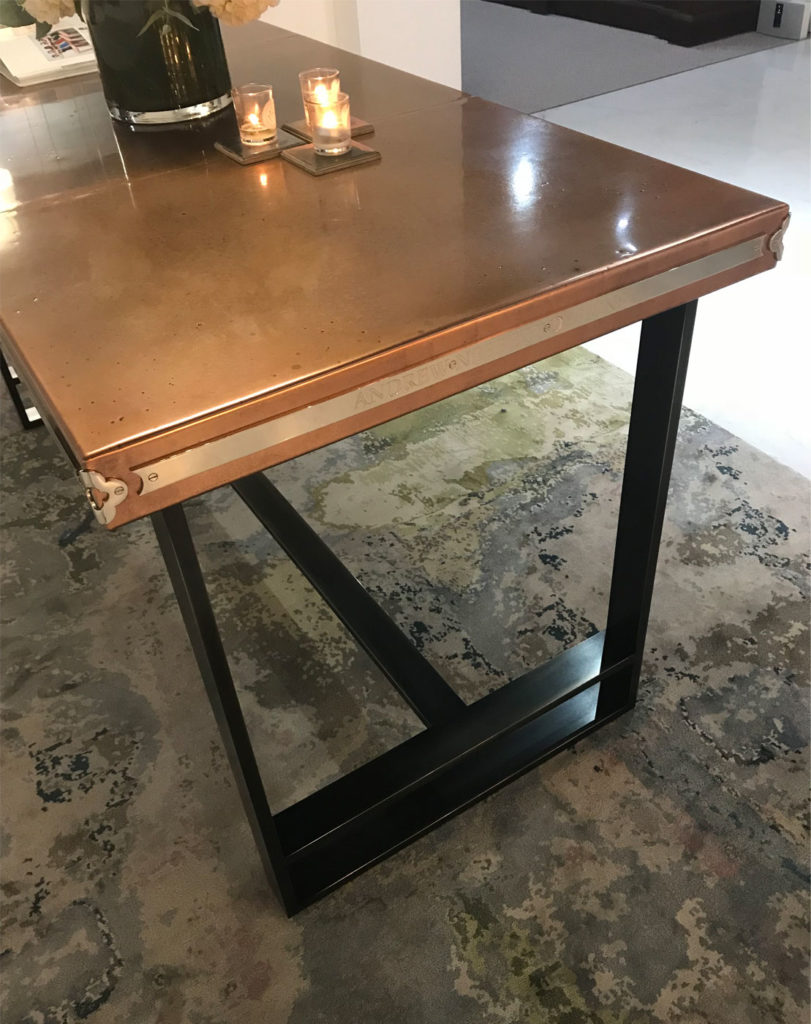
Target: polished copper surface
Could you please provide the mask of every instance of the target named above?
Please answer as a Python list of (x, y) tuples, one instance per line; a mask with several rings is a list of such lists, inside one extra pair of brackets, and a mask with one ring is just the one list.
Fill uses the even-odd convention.
[[(244, 168), (214, 153), (200, 134), (126, 135), (126, 152), (114, 157), (97, 139), (120, 139), (96, 121), (98, 95), (80, 81), (64, 85), (94, 127), (83, 149), (56, 112), (46, 151), (16, 123), (14, 189), (20, 183), (22, 204), (4, 216), (1, 312), (13, 356), (77, 463), (125, 480), (131, 491), (113, 526), (487, 378), (475, 372), (421, 395), (404, 396), (376, 417), (361, 410), (351, 421), (150, 495), (138, 495), (140, 480), (132, 468), (346, 391), (749, 239), (772, 235), (786, 216), (786, 205), (293, 36), (272, 33), (263, 49), (254, 30), (231, 60), (233, 78), (271, 78), (280, 122), (297, 114), (299, 69), (320, 64), (338, 66), (355, 111), (376, 123), (371, 142), (384, 156), (380, 163), (316, 180), (280, 160)], [(774, 265), (774, 255), (765, 250), (745, 265), (555, 338), (540, 338), (524, 363)], [(490, 377), (521, 363), (504, 360), (491, 367)], [(45, 152), (67, 153), (65, 162), (34, 158)]]

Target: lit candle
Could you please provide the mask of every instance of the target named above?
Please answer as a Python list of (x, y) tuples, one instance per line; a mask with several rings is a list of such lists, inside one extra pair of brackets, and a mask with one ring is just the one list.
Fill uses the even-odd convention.
[(235, 111), (239, 127), (241, 142), (248, 145), (267, 145), (275, 140), (277, 131), (275, 108), (271, 86), (250, 83), (232, 90)]
[(336, 156), (348, 152), (351, 147), (351, 128), (349, 98), (346, 93), (338, 93), (334, 100), (327, 105), (323, 105), (313, 102), (305, 104), (307, 111), (315, 152), (321, 155)]
[(340, 74), (338, 70), (333, 68), (313, 68), (299, 73), (300, 84), (307, 126), (312, 130), (308, 103), (322, 106), (326, 106), (335, 102), (339, 94), (340, 88)]

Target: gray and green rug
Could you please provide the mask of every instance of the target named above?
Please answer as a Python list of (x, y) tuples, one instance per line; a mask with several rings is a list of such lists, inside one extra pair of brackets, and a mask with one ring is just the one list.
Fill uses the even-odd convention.
[[(148, 521), (109, 534), (88, 520), (72, 473), (45, 432), (19, 433), (4, 401), (3, 482), (3, 1024), (648, 1024), (806, 1024), (808, 1017), (808, 483), (704, 419), (684, 411), (638, 708), (289, 921), (266, 886)], [(471, 700), (602, 626), (630, 393), (630, 378), (586, 352), (577, 350), (271, 471), (270, 476), (405, 628), (464, 697)], [(229, 489), (190, 502), (189, 514), (275, 809), (418, 731), (418, 724)]]

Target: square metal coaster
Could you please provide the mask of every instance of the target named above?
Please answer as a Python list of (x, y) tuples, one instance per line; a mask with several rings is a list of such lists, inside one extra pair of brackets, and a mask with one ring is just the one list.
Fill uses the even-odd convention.
[(277, 130), (276, 140), (270, 145), (264, 146), (246, 145), (241, 142), (237, 133), (226, 141), (215, 141), (215, 148), (234, 161), (243, 165), (248, 165), (269, 160), (279, 156), (286, 148), (300, 146), (301, 142), (300, 137), (289, 133), (282, 128)]
[[(291, 133), (308, 142), (312, 139), (311, 133), (306, 123), (306, 120), (303, 119), (284, 124), (283, 127), (286, 131)], [(350, 125), (351, 135), (353, 138), (369, 134), (374, 132), (374, 126), (369, 122), (350, 115)]]
[(312, 144), (286, 149), (282, 154), (282, 158), (314, 176), (319, 176), (343, 169), (377, 161), (381, 159), (380, 152), (355, 141), (347, 153), (337, 156), (324, 156), (316, 153)]

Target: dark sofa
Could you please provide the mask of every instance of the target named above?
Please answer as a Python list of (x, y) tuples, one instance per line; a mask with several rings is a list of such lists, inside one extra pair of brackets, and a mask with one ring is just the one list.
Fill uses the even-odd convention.
[(759, 6), (758, 0), (487, 0), (528, 10), (540, 14), (555, 14), (653, 35), (676, 45), (688, 47), (755, 30), (757, 26)]

